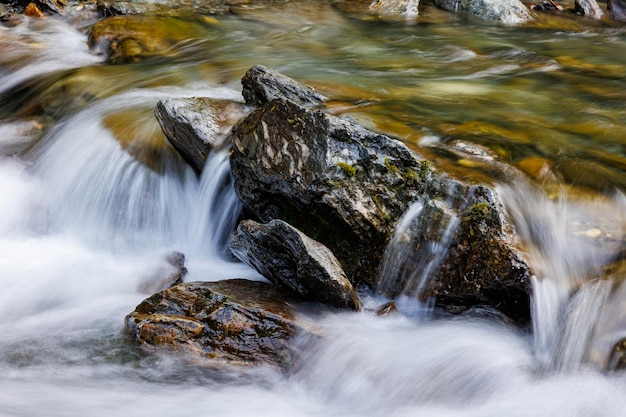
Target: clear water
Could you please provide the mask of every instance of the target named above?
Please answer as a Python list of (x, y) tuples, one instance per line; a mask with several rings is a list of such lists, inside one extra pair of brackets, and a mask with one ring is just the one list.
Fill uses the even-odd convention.
[[(613, 342), (626, 335), (626, 296), (619, 271), (608, 274), (606, 266), (621, 254), (625, 227), (624, 168), (626, 29), (606, 23), (581, 25), (569, 18), (525, 28), (491, 26), (428, 8), (414, 19), (378, 20), (322, 2), (296, 5), (237, 9), (237, 14), (218, 18), (191, 18), (168, 21), (193, 28), (185, 41), (177, 41), (163, 54), (125, 65), (110, 65), (87, 49), (85, 32), (60, 19), (24, 20), (0, 30), (0, 416), (185, 416), (189, 415), (262, 416), (621, 416), (626, 408), (626, 376), (604, 371)], [(225, 154), (213, 155), (199, 180), (166, 143), (151, 112), (158, 99), (198, 95), (241, 100), (239, 80), (248, 68), (259, 62), (309, 84), (333, 99), (329, 110), (400, 138), (446, 168), (466, 177), (490, 177), (490, 170), (470, 159), (442, 154), (439, 148), (459, 140), (489, 148), (509, 170), (498, 186), (537, 274), (534, 286), (532, 328), (518, 330), (494, 318), (469, 316), (436, 319), (416, 301), (399, 299), (401, 315), (380, 317), (371, 312), (326, 314), (317, 321), (323, 339), (297, 341), (304, 354), (302, 368), (288, 377), (268, 369), (241, 369), (182, 356), (146, 355), (124, 333), (124, 316), (148, 295), (141, 290), (172, 273), (166, 257), (173, 250), (186, 254), (189, 281), (261, 276), (225, 255), (224, 241), (241, 208), (228, 183), (228, 160)], [(371, 310), (388, 300), (372, 295), (365, 300)]]

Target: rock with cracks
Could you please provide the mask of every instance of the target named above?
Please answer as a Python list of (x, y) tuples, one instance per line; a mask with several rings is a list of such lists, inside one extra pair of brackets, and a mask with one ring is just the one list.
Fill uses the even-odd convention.
[[(397, 140), (373, 132), (351, 122), (331, 116), (319, 110), (309, 109), (279, 96), (265, 103), (234, 127), (231, 163), (236, 192), (250, 213), (265, 223), (275, 219), (282, 219), (332, 250), (352, 284), (364, 283), (376, 288), (385, 272), (380, 263), (401, 216), (415, 204), (428, 204), (445, 215), (457, 218), (458, 222), (440, 255), (428, 265), (418, 292), (393, 274), (385, 292), (391, 296), (409, 292), (420, 298), (434, 297), (439, 302), (458, 310), (477, 304), (494, 305), (521, 322), (528, 318), (528, 280), (532, 272), (516, 246), (516, 240), (495, 191), (486, 184), (472, 184), (459, 181), (435, 169), (432, 164)], [(408, 245), (408, 250), (419, 255), (424, 247)], [(429, 242), (428, 238), (421, 235), (408, 240)], [(411, 233), (424, 233), (419, 228)]]
[(295, 321), (294, 304), (285, 294), (270, 284), (239, 279), (214, 282), (194, 282), (180, 284), (155, 294), (143, 301), (126, 319), (127, 326), (132, 335), (145, 347), (169, 348), (209, 358), (247, 365), (271, 365), (287, 370), (296, 362), (295, 350), (291, 348), (290, 340), (300, 328)]
[(166, 137), (173, 146), (198, 174), (202, 171), (208, 154), (212, 150), (220, 150), (230, 145), (229, 135), (232, 127), (237, 121), (248, 113), (247, 107), (241, 103), (225, 100), (202, 97), (193, 97), (191, 98), (165, 99), (158, 102), (155, 110), (155, 114)]
[(303, 105), (314, 106), (322, 104), (327, 98), (315, 92), (312, 88), (303, 85), (273, 70), (261, 65), (256, 65), (246, 72), (242, 80), (243, 89), (242, 94), (247, 104), (259, 106), (277, 97), (282, 97)]
[(238, 258), (254, 268), (266, 278), (280, 287), (287, 289), (308, 300), (321, 302), (335, 307), (360, 310), (360, 303), (353, 287), (343, 271), (340, 264), (330, 250), (318, 242), (308, 237), (298, 230), (281, 220), (273, 220), (267, 224), (262, 224), (250, 220), (241, 222), (230, 240), (229, 247)]

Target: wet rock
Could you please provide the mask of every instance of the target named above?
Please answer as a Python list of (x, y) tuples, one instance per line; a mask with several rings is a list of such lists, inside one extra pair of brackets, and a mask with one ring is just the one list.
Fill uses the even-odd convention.
[(609, 360), (609, 364), (608, 366), (609, 370), (618, 370), (622, 371), (626, 369), (626, 337), (617, 342), (613, 347)]
[(551, 0), (544, 0), (533, 6), (531, 8), (534, 10), (552, 12), (559, 12), (564, 10), (562, 6), (559, 4)]
[(284, 293), (267, 283), (235, 279), (215, 282), (196, 282), (180, 284), (153, 295), (138, 305), (134, 312), (127, 316), (126, 323), (131, 334), (144, 346), (176, 349), (210, 358), (248, 365), (269, 365), (287, 369), (296, 362), (296, 357), (290, 346), (290, 340), (300, 328), (295, 320), (294, 304)]
[(382, 15), (413, 17), (418, 16), (418, 12), (419, 0), (373, 0), (369, 6), (370, 10)]
[(360, 310), (360, 302), (353, 287), (343, 271), (339, 262), (328, 248), (281, 220), (273, 220), (266, 225), (248, 220), (240, 223), (229, 243), (230, 250), (240, 259), (257, 270), (266, 278), (280, 287), (287, 289), (308, 300), (321, 302), (335, 307)]
[(532, 20), (532, 17), (524, 4), (518, 0), (434, 0), (435, 5), (447, 10), (466, 13), (484, 19), (509, 24), (517, 24), (526, 22)]
[(166, 99), (158, 102), (155, 110), (155, 114), (164, 133), (168, 140), (197, 173), (201, 172), (209, 152), (214, 149), (218, 150), (223, 149), (229, 145), (231, 128), (237, 121), (248, 113), (248, 109), (243, 104), (228, 100), (224, 100), (201, 97), (194, 98)]
[(596, 0), (575, 0), (575, 10), (578, 14), (594, 19), (598, 20), (602, 18), (603, 13)]
[(0, 3), (0, 21), (7, 21), (13, 14), (10, 8), (6, 5), (2, 3)]
[(312, 88), (305, 86), (282, 74), (261, 65), (257, 65), (248, 70), (242, 79), (243, 88), (242, 93), (247, 104), (259, 106), (277, 97), (282, 97), (290, 100), (296, 103), (307, 106), (317, 106), (323, 103), (327, 98), (315, 92)]
[(626, 21), (626, 0), (607, 0), (607, 11), (609, 16), (613, 19), (619, 21)]
[(41, 18), (45, 18), (45, 16), (43, 12), (33, 3), (29, 3), (24, 10), (24, 15), (31, 17)]
[(183, 279), (187, 272), (187, 268), (184, 266), (185, 258), (184, 254), (176, 251), (170, 253), (166, 256), (167, 268), (161, 268), (154, 274), (139, 285), (138, 291), (145, 294), (152, 294), (183, 282)]
[(432, 170), (428, 161), (416, 159), (403, 144), (365, 129), (355, 124), (325, 114), (319, 111), (312, 111), (283, 98), (276, 98), (251, 114), (234, 128), (231, 168), (235, 179), (235, 189), (247, 208), (263, 222), (282, 219), (330, 248), (340, 261), (352, 282), (374, 283), (380, 258), (397, 219), (419, 195), (424, 185), (419, 178)]
[(515, 320), (523, 320), (531, 315), (528, 295), (530, 291), (529, 285), (531, 276), (530, 268), (523, 256), (516, 248), (516, 243), (511, 226), (504, 218), (502, 205), (493, 191), (486, 187), (477, 186), (472, 191), (473, 203), (460, 213), (460, 222), (444, 260), (421, 294), (423, 298), (436, 297), (438, 304), (447, 304), (447, 298), (455, 303), (460, 300), (466, 305), (487, 304), (495, 307)]
[(398, 313), (398, 309), (395, 301), (390, 301), (379, 307), (376, 311), (376, 315), (381, 316), (386, 316), (396, 314)]
[[(167, 0), (98, 0), (98, 7), (100, 11), (104, 16), (126, 15), (133, 15), (138, 14), (142, 15), (155, 14), (163, 16), (178, 16), (190, 14), (224, 14), (230, 12), (233, 6), (249, 6), (251, 0), (207, 0), (203, 1), (185, 0), (176, 0), (178, 1)], [(273, 4), (282, 1), (280, 0), (273, 0)], [(281, 0), (287, 2), (288, 0)]]
[[(274, 98), (252, 113), (234, 128), (231, 164), (237, 193), (251, 214), (264, 222), (282, 219), (332, 250), (352, 283), (365, 283), (375, 288), (381, 278), (381, 259), (402, 215), (417, 202), (430, 207), (418, 228), (409, 232), (406, 241), (432, 243), (440, 237), (450, 219), (456, 218), (459, 224), (453, 228), (450, 240), (442, 244), (445, 249), (428, 267), (425, 274), (429, 284), (410, 294), (420, 297), (435, 297), (449, 304), (456, 302), (465, 307), (478, 303), (498, 305), (521, 321), (528, 317), (528, 295), (526, 285), (531, 270), (516, 249), (513, 232), (504, 218), (504, 211), (494, 191), (486, 185), (466, 184), (434, 169), (433, 165), (398, 141), (370, 131), (354, 123), (303, 107), (285, 98)], [(383, 291), (393, 296), (405, 292), (406, 283), (394, 274), (382, 274), (391, 276), (391, 284)], [(407, 244), (408, 249), (423, 255), (418, 244)], [(404, 264), (405, 271), (416, 270), (409, 264)], [(411, 233), (418, 233), (418, 240), (412, 240)], [(501, 301), (501, 297), (511, 297), (510, 301)]]

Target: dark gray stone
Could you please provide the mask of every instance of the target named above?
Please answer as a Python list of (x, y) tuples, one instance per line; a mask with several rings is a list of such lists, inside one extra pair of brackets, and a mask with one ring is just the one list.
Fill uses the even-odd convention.
[(311, 106), (317, 106), (323, 103), (327, 98), (315, 92), (312, 88), (305, 86), (282, 74), (261, 65), (257, 65), (248, 70), (242, 79), (243, 88), (242, 93), (247, 104), (261, 106), (275, 98), (280, 97), (288, 99), (302, 105)]
[(273, 220), (267, 224), (261, 224), (248, 220), (240, 223), (229, 243), (230, 250), (240, 259), (257, 270), (266, 278), (275, 284), (291, 291), (305, 299), (324, 303), (335, 307), (360, 310), (360, 302), (353, 287), (343, 271), (339, 262), (328, 248), (308, 237), (298, 230), (281, 220)]

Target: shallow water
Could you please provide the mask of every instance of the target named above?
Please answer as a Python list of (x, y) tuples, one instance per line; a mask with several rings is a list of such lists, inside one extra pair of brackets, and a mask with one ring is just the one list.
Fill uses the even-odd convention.
[[(428, 8), (413, 20), (382, 20), (321, 2), (304, 5), (236, 9), (236, 15), (179, 19), (178, 25), (193, 27), (193, 35), (159, 55), (128, 64), (107, 65), (104, 58), (88, 50), (85, 33), (60, 19), (22, 20), (11, 26), (0, 26), (0, 380), (0, 416), (196, 415), (349, 416), (619, 416), (626, 410), (626, 376), (604, 371), (612, 345), (626, 334), (626, 293), (595, 276), (621, 281), (620, 268), (608, 276), (606, 266), (621, 254), (626, 223), (625, 126), (626, 29), (606, 23), (582, 25), (564, 17), (554, 26), (510, 27), (489, 25)], [(330, 98), (330, 111), (397, 137), (428, 155), (435, 163), (465, 177), (492, 177), (493, 165), (448, 151), (457, 141), (485, 146), (505, 168), (495, 180), (536, 272), (532, 327), (514, 329), (489, 311), (448, 318), (409, 298), (398, 299), (401, 315), (380, 318), (371, 312), (326, 314), (315, 323), (325, 338), (297, 341), (304, 355), (302, 367), (289, 376), (270, 369), (242, 369), (177, 355), (145, 355), (124, 333), (124, 317), (148, 295), (141, 291), (173, 273), (165, 258), (173, 250), (186, 254), (187, 281), (261, 276), (226, 255), (224, 244), (241, 208), (229, 184), (227, 154), (213, 155), (201, 179), (178, 157), (162, 136), (151, 110), (160, 98), (201, 96), (241, 100), (239, 80), (248, 68), (259, 62), (309, 84)], [(364, 293), (367, 308), (373, 309), (388, 300)], [(441, 255), (433, 242), (432, 260)]]

